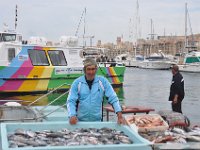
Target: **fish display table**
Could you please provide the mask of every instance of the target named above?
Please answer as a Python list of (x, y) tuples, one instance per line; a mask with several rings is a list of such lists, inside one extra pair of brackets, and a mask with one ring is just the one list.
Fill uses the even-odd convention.
[[(145, 107), (141, 107), (129, 106), (124, 106), (126, 107), (122, 108), (122, 114), (124, 114), (133, 113), (134, 115), (138, 113), (146, 113), (147, 114), (151, 111), (155, 111), (155, 109)], [(108, 122), (109, 120), (109, 112), (114, 112), (114, 110), (112, 106), (110, 105), (106, 105), (108, 106), (104, 106), (104, 110), (106, 110), (106, 116)]]
[[(2, 123), (1, 126), (1, 133), (2, 149), (11, 150), (44, 150), (60, 150), (75, 149), (86, 150), (90, 149), (107, 150), (123, 150), (121, 149), (128, 150), (151, 150), (150, 142), (149, 142), (143, 138), (137, 133), (130, 129), (128, 126), (124, 125), (118, 125), (117, 123), (111, 122), (79, 122), (75, 125), (71, 125), (67, 122), (38, 122), (34, 123)], [(22, 147), (10, 148), (9, 137), (18, 130), (18, 135), (19, 133), (19, 129), (21, 133), (26, 134), (30, 137), (34, 137), (36, 132), (43, 136), (39, 138), (46, 138), (43, 134), (45, 133), (43, 132), (48, 132), (52, 134), (52, 132), (56, 132), (59, 133), (60, 129), (65, 129), (64, 132), (73, 131), (73, 132), (76, 130), (83, 131), (85, 134), (85, 130), (90, 130), (93, 128), (100, 130), (104, 128), (107, 129), (109, 128), (117, 132), (123, 133), (133, 142), (129, 144), (113, 144), (111, 143), (106, 145), (102, 144), (90, 145), (92, 144), (84, 145), (73, 145), (67, 146), (69, 145), (62, 146), (56, 145), (58, 146), (52, 145), (42, 146), (36, 147), (32, 146), (26, 147)], [(74, 138), (70, 138), (70, 140), (79, 139), (78, 136), (83, 133), (78, 132), (80, 133), (75, 134)], [(58, 136), (60, 137), (54, 137), (56, 141), (57, 140), (61, 139), (61, 135)], [(24, 141), (20, 138), (21, 139), (14, 138), (14, 140), (19, 140), (17, 141), (23, 142)], [(100, 132), (99, 133), (95, 133), (97, 137), (98, 135), (99, 137)], [(58, 135), (59, 134), (55, 134), (51, 137)], [(26, 133), (21, 131), (26, 130)], [(47, 134), (48, 136), (51, 134)], [(34, 134), (32, 133), (35, 132)], [(87, 137), (90, 138), (92, 137)], [(27, 144), (27, 139), (26, 142)]]

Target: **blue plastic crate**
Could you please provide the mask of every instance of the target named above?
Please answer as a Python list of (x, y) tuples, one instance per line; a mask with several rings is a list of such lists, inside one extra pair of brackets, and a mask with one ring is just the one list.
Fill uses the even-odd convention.
[[(1, 124), (1, 129), (2, 149), (5, 150), (48, 150), (67, 150), (67, 149), (84, 150), (92, 149), (105, 150), (151, 150), (151, 146), (150, 146), (148, 141), (144, 139), (139, 135), (128, 127), (129, 126), (119, 125), (114, 122), (80, 122), (79, 121), (77, 125), (71, 125), (67, 122), (39, 122), (35, 123), (5, 123)], [(39, 147), (9, 148), (9, 142), (8, 144), (7, 134), (9, 133), (13, 133), (16, 129), (21, 128), (27, 130), (31, 129), (31, 130), (35, 131), (46, 130), (55, 130), (53, 131), (59, 130), (63, 128), (67, 128), (71, 130), (78, 128), (103, 128), (101, 127), (106, 127), (122, 131), (133, 141), (133, 144), (105, 145), (92, 145), (72, 146), (55, 146)]]

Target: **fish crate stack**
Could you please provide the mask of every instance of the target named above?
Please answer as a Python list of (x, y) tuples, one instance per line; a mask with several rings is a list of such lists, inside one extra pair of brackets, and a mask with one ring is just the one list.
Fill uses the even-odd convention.
[(69, 149), (86, 150), (90, 149), (107, 150), (123, 150), (121, 149), (128, 150), (152, 150), (149, 142), (143, 138), (137, 133), (132, 130), (126, 125), (119, 125), (114, 122), (79, 122), (75, 125), (71, 125), (67, 122), (60, 122), (47, 122), (25, 123), (1, 123), (1, 135), (2, 149), (5, 150), (51, 150), (65, 150)]
[(163, 119), (160, 115), (156, 114), (144, 114), (140, 115), (129, 115), (125, 116), (125, 119), (127, 123), (133, 130), (137, 130), (139, 132), (149, 132), (162, 131), (166, 131), (169, 127), (168, 125)]

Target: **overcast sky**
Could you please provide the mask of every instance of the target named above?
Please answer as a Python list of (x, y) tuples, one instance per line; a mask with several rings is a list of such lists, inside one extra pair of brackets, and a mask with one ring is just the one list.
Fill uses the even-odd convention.
[[(2, 31), (3, 23), (7, 23), (12, 30), (14, 28), (15, 6), (17, 3), (18, 7), (18, 24), (17, 31), (23, 34), (24, 40), (32, 36), (43, 36), (50, 40), (58, 41), (61, 35), (74, 35), (76, 31), (80, 18), (82, 12), (85, 6), (87, 8), (86, 23), (86, 35), (95, 35), (95, 42), (100, 39), (103, 42), (115, 42), (117, 36), (123, 36), (123, 40), (133, 40), (134, 37), (129, 38), (131, 28), (135, 28), (135, 25), (130, 23), (130, 18), (135, 21), (136, 15), (136, 0), (1, 0), (0, 9), (0, 28)], [(193, 33), (200, 33), (200, 0), (139, 0), (139, 13), (141, 34), (143, 38), (146, 38), (150, 32), (150, 19), (152, 18), (154, 25), (155, 34), (160, 35), (164, 35), (164, 28), (166, 35), (184, 35), (184, 15), (185, 3), (187, 1)], [(83, 33), (83, 24), (82, 22), (78, 35), (81, 36)], [(132, 29), (134, 34), (136, 29)]]

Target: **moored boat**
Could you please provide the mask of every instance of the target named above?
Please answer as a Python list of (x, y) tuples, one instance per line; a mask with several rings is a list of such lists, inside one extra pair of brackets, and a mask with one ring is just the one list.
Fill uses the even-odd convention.
[(200, 52), (194, 51), (191, 52), (185, 55), (184, 61), (183, 64), (177, 65), (179, 66), (179, 70), (183, 72), (191, 72), (196, 73), (194, 72), (199, 73), (200, 71)]
[[(0, 52), (1, 53), (0, 60), (1, 64), (0, 69), (0, 93), (5, 94), (9, 92), (14, 93), (37, 93), (46, 92), (59, 86), (65, 83), (70, 85), (74, 80), (83, 74), (83, 60), (82, 56), (83, 48), (74, 46), (73, 47), (55, 46), (45, 46), (40, 44), (28, 45), (22, 45), (21, 35), (16, 33), (3, 32), (1, 33)], [(121, 86), (123, 83), (124, 74), (125, 70), (125, 66), (120, 66), (110, 67), (100, 66), (96, 74), (105, 76), (110, 82), (114, 86)]]
[(160, 51), (159, 54), (155, 53), (148, 57), (143, 60), (145, 61), (141, 61), (139, 64), (139, 68), (148, 69), (155, 69), (162, 70), (169, 69), (173, 63)]

